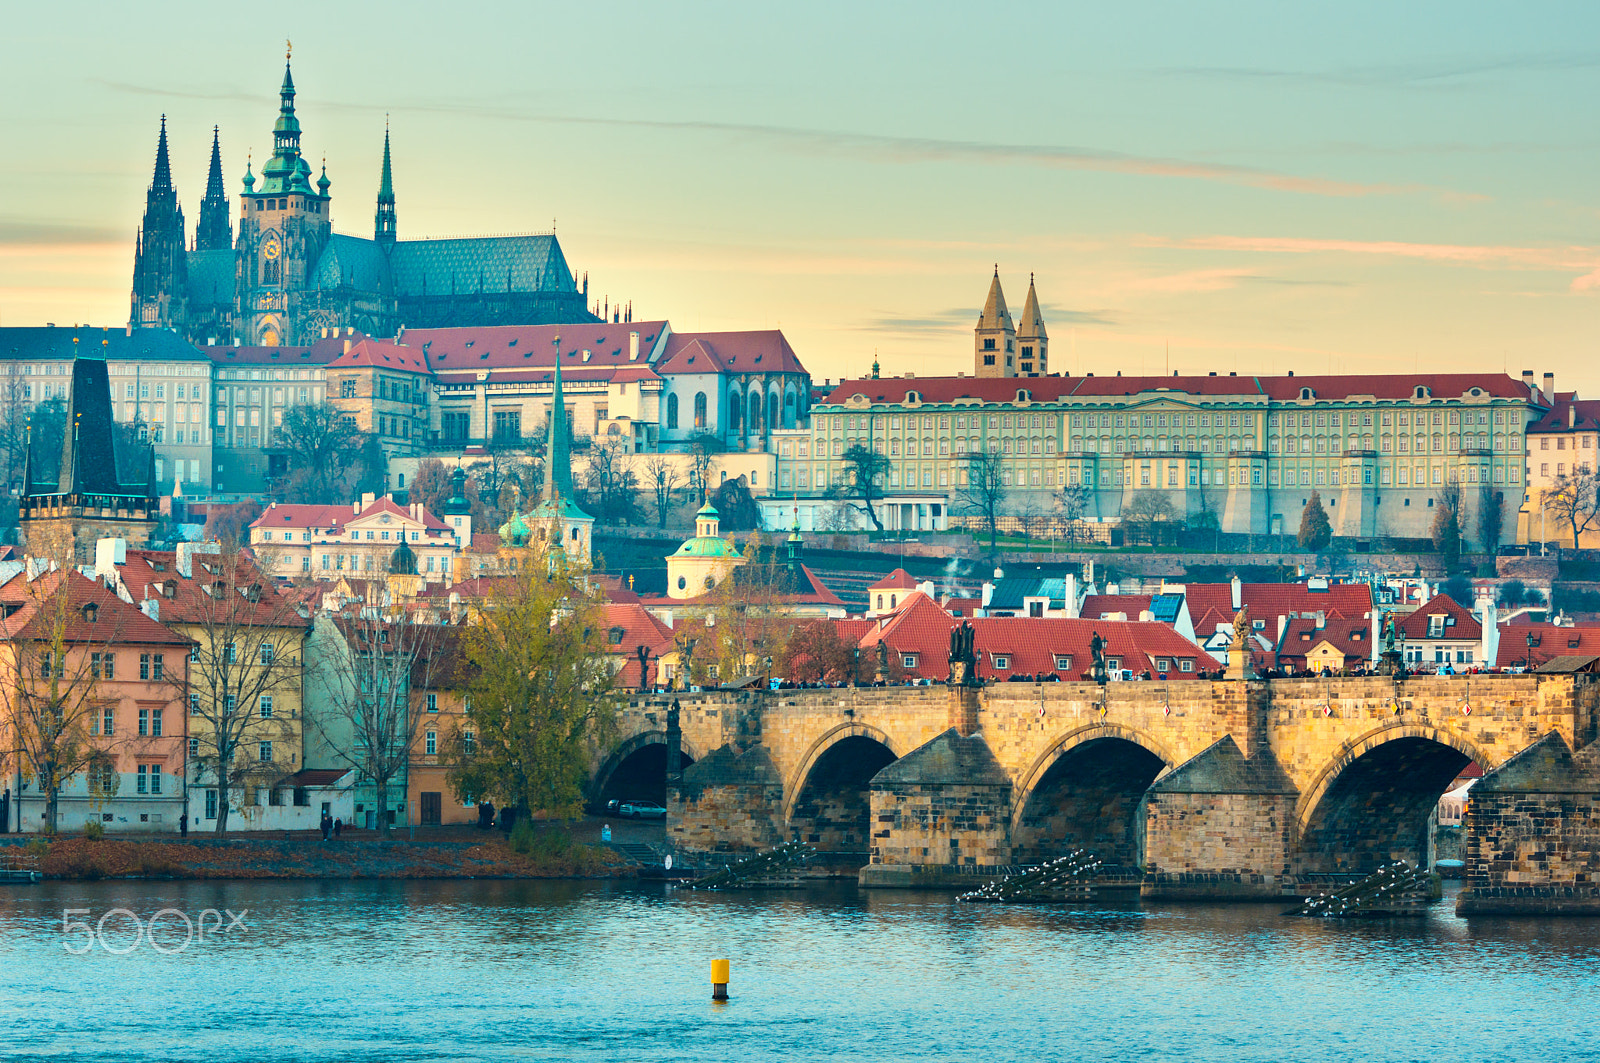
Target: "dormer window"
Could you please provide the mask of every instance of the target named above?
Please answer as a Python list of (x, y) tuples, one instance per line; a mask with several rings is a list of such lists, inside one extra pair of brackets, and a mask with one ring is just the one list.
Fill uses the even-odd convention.
[(1312, 389), (1308, 387), (1302, 387), (1299, 394), (1299, 398), (1304, 401), (1312, 400), (1315, 397)]
[(1426, 386), (1418, 385), (1414, 388), (1413, 397), (1416, 399), (1425, 399), (1430, 397), (1430, 391)]
[(98, 619), (99, 605), (93, 602), (88, 602), (83, 607), (83, 613), (85, 621), (89, 623), (96, 623)]

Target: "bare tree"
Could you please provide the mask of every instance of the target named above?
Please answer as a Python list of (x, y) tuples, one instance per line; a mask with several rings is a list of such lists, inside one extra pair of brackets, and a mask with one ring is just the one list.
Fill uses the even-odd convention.
[(193, 783), (218, 789), (215, 832), (226, 833), (236, 796), (243, 806), (253, 785), (271, 787), (286, 773), (278, 753), (297, 747), (302, 706), (302, 667), (311, 624), (309, 611), (295, 599), (278, 591), (247, 550), (212, 544), (194, 549), (185, 547), (175, 560), (176, 572), (137, 572), (143, 587), (129, 586), (130, 595), (154, 593), (153, 602), (144, 607), (164, 624), (192, 639), (185, 689), (175, 692), (179, 700), (187, 695)]
[(120, 625), (115, 617), (123, 603), (72, 568), (42, 571), (49, 562), (32, 562), (23, 587), (24, 604), (0, 622), (7, 644), (5, 679), (11, 693), (9, 715), (4, 721), (6, 767), (30, 782), (43, 797), (46, 832), (54, 832), (58, 824), (61, 790), (77, 776), (87, 771), (91, 799), (106, 800), (117, 790), (116, 753), (131, 740), (125, 729), (116, 726), (101, 694), (101, 677), (114, 678), (111, 648), (117, 644)]
[(1578, 549), (1581, 536), (1600, 515), (1600, 474), (1580, 470), (1575, 473), (1559, 476), (1541, 496), (1541, 507), (1568, 527), (1572, 534), (1574, 549)]
[(1086, 514), (1090, 499), (1090, 491), (1086, 484), (1073, 483), (1062, 487), (1058, 502), (1063, 520), (1066, 526), (1066, 537), (1070, 543), (1078, 543), (1082, 536), (1081, 524)]
[(1169, 524), (1175, 520), (1176, 514), (1170, 498), (1163, 492), (1145, 489), (1135, 492), (1124, 507), (1121, 515), (1123, 524), (1132, 537), (1154, 546), (1158, 533), (1158, 527), (1163, 524)]
[(659, 528), (665, 528), (673, 503), (673, 493), (680, 485), (679, 472), (676, 465), (666, 456), (658, 453), (653, 455), (644, 463), (645, 481), (652, 494)]
[(358, 773), (362, 781), (375, 787), (378, 827), (383, 837), (389, 837), (389, 793), (409, 765), (419, 730), (413, 724), (411, 684), (430, 685), (425, 675), (432, 662), (440, 628), (415, 622), (404, 609), (368, 605), (353, 616), (317, 619), (316, 651), (310, 664), (324, 697), (323, 712), (306, 722), (320, 731), (321, 746)]
[(965, 513), (978, 516), (988, 532), (991, 553), (997, 551), (998, 522), (1010, 487), (1005, 481), (1004, 460), (1000, 454), (987, 451), (978, 451), (967, 455), (965, 475), (957, 490), (957, 504)]
[(688, 439), (688, 450), (691, 456), (691, 471), (689, 487), (693, 493), (704, 494), (709, 491), (709, 474), (715, 455), (722, 452), (725, 448), (723, 441), (717, 434), (703, 429), (692, 434)]
[(603, 524), (635, 523), (641, 517), (637, 499), (637, 480), (630, 463), (630, 449), (627, 441), (618, 436), (590, 448), (584, 480), (583, 506)]
[(874, 504), (882, 499), (882, 490), (890, 468), (889, 458), (868, 446), (857, 443), (846, 449), (843, 455), (845, 482), (833, 488), (830, 493), (842, 500), (852, 509), (865, 514), (869, 518), (877, 532), (881, 534), (885, 529)]
[(298, 501), (323, 503), (347, 497), (355, 480), (361, 478), (368, 436), (357, 428), (355, 421), (329, 402), (313, 404), (297, 404), (284, 411), (282, 422), (272, 433), (273, 446), (285, 452), (288, 459), (289, 472), (285, 482), (278, 486), (278, 492)]

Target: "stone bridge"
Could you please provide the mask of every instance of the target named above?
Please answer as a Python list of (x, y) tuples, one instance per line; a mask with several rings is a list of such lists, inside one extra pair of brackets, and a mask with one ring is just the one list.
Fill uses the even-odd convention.
[[(863, 885), (946, 886), (1081, 847), (1093, 850), (1151, 897), (1272, 898), (1397, 858), (1430, 864), (1436, 799), (1465, 765), (1476, 761), (1488, 775), (1473, 790), (1464, 831), (1467, 881), (1462, 910), (1600, 910), (1600, 764), (1595, 755), (1600, 676), (1578, 674), (1147, 683), (1004, 683), (982, 687), (871, 687), (636, 696), (621, 714), (622, 742), (594, 771), (593, 798), (656, 797), (668, 805), (668, 839), (685, 848), (731, 850), (765, 847), (797, 837), (860, 864)], [(680, 751), (682, 774), (667, 775), (673, 746)]]

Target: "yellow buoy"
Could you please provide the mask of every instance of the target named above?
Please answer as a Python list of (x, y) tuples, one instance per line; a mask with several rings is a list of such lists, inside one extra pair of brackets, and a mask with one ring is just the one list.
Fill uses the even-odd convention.
[(730, 963), (729, 959), (712, 959), (711, 964), (711, 979), (713, 986), (713, 1000), (728, 1000), (727, 986), (729, 981)]

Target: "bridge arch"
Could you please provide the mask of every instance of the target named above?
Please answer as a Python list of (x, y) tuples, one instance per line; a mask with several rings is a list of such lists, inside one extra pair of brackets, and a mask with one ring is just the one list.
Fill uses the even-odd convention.
[(901, 756), (891, 738), (879, 728), (852, 721), (832, 728), (812, 742), (786, 787), (782, 815), (787, 832), (823, 851), (865, 853), (870, 848), (870, 784), (873, 776)]
[(1039, 862), (1076, 847), (1094, 851), (1108, 864), (1135, 869), (1142, 866), (1144, 843), (1144, 796), (1153, 780), (1177, 762), (1174, 753), (1147, 734), (1115, 723), (1103, 722), (1072, 730), (1055, 740), (1021, 776), (1014, 803), (1011, 827), (1013, 859), (1021, 863)]
[[(590, 800), (593, 805), (602, 806), (609, 800), (648, 800), (664, 802), (666, 781), (667, 736), (665, 731), (655, 730), (638, 733), (624, 741), (604, 759), (592, 777), (590, 789)], [(685, 769), (701, 757), (688, 740), (681, 740), (682, 765)]]
[(1296, 862), (1298, 872), (1363, 872), (1399, 858), (1421, 867), (1429, 861), (1429, 819), (1442, 792), (1467, 764), (1474, 761), (1487, 772), (1499, 763), (1469, 738), (1444, 728), (1408, 721), (1377, 728), (1345, 743), (1334, 757), (1318, 771), (1295, 804)]

